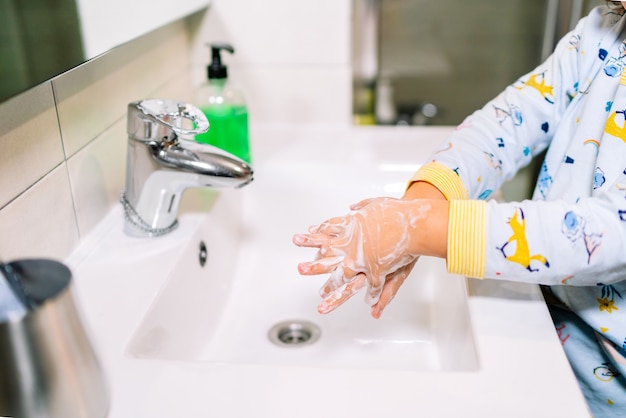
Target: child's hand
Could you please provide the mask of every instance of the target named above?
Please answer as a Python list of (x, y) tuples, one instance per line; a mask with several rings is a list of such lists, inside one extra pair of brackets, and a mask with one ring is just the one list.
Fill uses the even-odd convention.
[(389, 198), (377, 198), (361, 202), (352, 207), (353, 211), (347, 215), (330, 219), (317, 226), (310, 228), (308, 234), (298, 234), (294, 236), (294, 243), (299, 246), (320, 248), (317, 257), (314, 261), (300, 263), (298, 267), (301, 274), (308, 275), (331, 273), (330, 277), (319, 293), (324, 299), (317, 309), (322, 313), (330, 312), (363, 288), (367, 286), (366, 302), (373, 306), (372, 315), (378, 317), (410, 272), (419, 254), (419, 227), (424, 221), (431, 207), (431, 201), (427, 200), (408, 201)]

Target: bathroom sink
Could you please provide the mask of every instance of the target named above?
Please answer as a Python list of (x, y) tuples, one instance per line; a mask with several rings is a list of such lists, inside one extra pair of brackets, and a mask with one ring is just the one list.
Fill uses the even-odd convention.
[[(334, 161), (328, 158), (323, 165), (306, 158), (281, 158), (277, 157), (255, 167), (255, 181), (244, 189), (207, 191), (208, 212), (189, 210), (180, 215), (181, 229), (191, 224), (189, 236), (182, 241), (167, 236), (150, 240), (148, 255), (144, 251), (141, 262), (129, 263), (116, 274), (167, 275), (126, 345), (126, 356), (196, 363), (224, 363), (286, 366), (433, 371), (468, 371), (478, 369), (478, 364), (468, 310), (465, 279), (446, 273), (444, 260), (422, 258), (393, 302), (378, 320), (372, 319), (361, 293), (327, 316), (317, 314), (318, 292), (327, 276), (299, 276), (296, 263), (313, 258), (315, 250), (294, 247), (291, 240), (293, 233), (304, 232), (309, 225), (346, 212), (351, 203), (375, 195), (399, 196), (406, 180), (417, 167), (392, 160), (366, 162), (356, 157), (351, 161)], [(166, 268), (157, 267), (170, 254), (177, 254)], [(149, 272), (140, 272), (148, 258), (152, 260)]]

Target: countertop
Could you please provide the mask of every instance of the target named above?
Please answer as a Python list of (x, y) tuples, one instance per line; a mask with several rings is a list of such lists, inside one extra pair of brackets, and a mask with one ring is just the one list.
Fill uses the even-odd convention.
[[(207, 417), (378, 417), (382, 416), (405, 417), (589, 417), (586, 406), (537, 286), (490, 280), (469, 281), (469, 312), (478, 356), (479, 370), (460, 372), (424, 372), (389, 370), (294, 367), (172, 361), (134, 358), (125, 354), (126, 347), (139, 322), (163, 284), (164, 276), (155, 272), (153, 277), (130, 280), (126, 277), (91, 278), (85, 263), (112, 262), (99, 254), (99, 246), (104, 237), (120, 225), (121, 208), (117, 207), (81, 243), (79, 247), (66, 261), (74, 273), (76, 298), (109, 382), (111, 399), (110, 418)], [(351, 149), (364, 151), (361, 140), (381, 142), (380, 152), (387, 152), (384, 144), (415, 137), (419, 141), (420, 155), (428, 155), (443, 140), (451, 128), (399, 128), (267, 127), (253, 130), (253, 154), (259, 166), (272, 163), (273, 158), (285, 158), (291, 152), (299, 152), (298, 144), (303, 143), (311, 159), (342, 159)], [(191, 219), (167, 238), (173, 250), (173, 261), (187, 234), (197, 226)]]

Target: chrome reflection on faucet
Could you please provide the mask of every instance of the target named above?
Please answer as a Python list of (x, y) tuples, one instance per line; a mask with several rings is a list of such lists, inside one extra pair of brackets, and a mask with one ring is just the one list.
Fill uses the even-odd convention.
[(177, 213), (181, 197), (184, 190), (191, 187), (228, 187), (237, 188), (245, 186), (253, 180), (253, 170), (248, 164), (231, 154), (212, 146), (195, 142), (192, 137), (209, 129), (209, 122), (200, 110), (186, 103), (164, 99), (147, 99), (128, 104), (127, 125), (128, 141), (126, 182), (125, 189), (121, 194), (120, 200), (124, 208), (126, 220), (124, 228), (125, 232), (132, 236), (159, 236), (172, 231), (177, 225)]

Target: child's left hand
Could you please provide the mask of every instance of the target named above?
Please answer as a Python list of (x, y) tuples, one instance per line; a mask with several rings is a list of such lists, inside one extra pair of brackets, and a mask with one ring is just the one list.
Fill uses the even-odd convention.
[(408, 201), (390, 198), (377, 198), (364, 201), (352, 206), (353, 212), (341, 217), (332, 218), (315, 227), (311, 227), (308, 234), (295, 234), (293, 241), (298, 246), (320, 248), (315, 261), (299, 263), (298, 268), (300, 273), (306, 275), (332, 273), (320, 292), (323, 300), (318, 307), (319, 313), (329, 313), (363, 288), (367, 287), (366, 302), (372, 305), (372, 316), (378, 318), (384, 308), (391, 300), (412, 269), (418, 257), (414, 250), (414, 228), (430, 208), (430, 202), (426, 200)]

